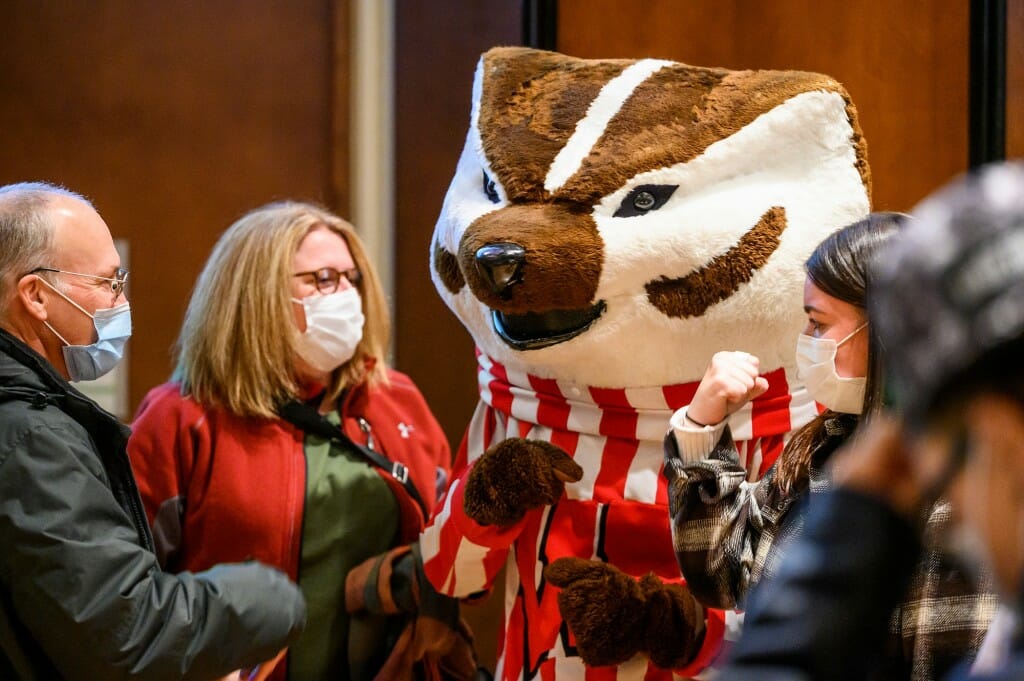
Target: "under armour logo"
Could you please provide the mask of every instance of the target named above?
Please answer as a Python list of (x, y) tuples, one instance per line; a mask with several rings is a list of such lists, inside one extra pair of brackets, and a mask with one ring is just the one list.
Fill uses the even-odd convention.
[(414, 432), (414, 427), (403, 422), (399, 422), (397, 427), (400, 432), (402, 438), (406, 439), (410, 439), (410, 433)]

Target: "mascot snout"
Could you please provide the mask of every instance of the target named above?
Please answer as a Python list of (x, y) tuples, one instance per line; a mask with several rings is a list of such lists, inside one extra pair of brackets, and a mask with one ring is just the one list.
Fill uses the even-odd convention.
[(486, 214), (472, 223), (462, 237), (457, 258), (459, 271), (474, 296), (491, 310), (491, 320), (495, 331), (504, 342), (517, 350), (536, 349), (568, 340), (587, 329), (605, 310), (604, 302), (595, 300), (604, 258), (604, 247), (593, 219), (573, 204), (551, 203), (538, 205), (513, 205)]

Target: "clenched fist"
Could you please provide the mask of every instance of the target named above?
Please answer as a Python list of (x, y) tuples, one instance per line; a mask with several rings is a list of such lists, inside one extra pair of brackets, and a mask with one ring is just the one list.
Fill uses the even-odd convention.
[(563, 495), (565, 483), (579, 481), (582, 476), (582, 468), (559, 448), (545, 441), (513, 438), (505, 440), (490, 448), (475, 462), (467, 480), (464, 498), (464, 510), (469, 517), (482, 525), (509, 526), (521, 519), (529, 510), (554, 503)]
[(703, 639), (704, 611), (685, 586), (664, 583), (651, 572), (639, 581), (606, 563), (578, 558), (560, 558), (545, 568), (544, 575), (548, 582), (563, 589), (558, 596), (559, 610), (574, 636), (580, 657), (587, 666), (619, 665), (637, 654), (646, 654), (656, 666), (666, 669), (678, 669), (693, 660)]
[(709, 425), (717, 424), (749, 402), (765, 392), (769, 387), (767, 379), (759, 375), (759, 360), (756, 356), (740, 351), (721, 351), (714, 355), (705, 373), (687, 410), (687, 415), (694, 422)]

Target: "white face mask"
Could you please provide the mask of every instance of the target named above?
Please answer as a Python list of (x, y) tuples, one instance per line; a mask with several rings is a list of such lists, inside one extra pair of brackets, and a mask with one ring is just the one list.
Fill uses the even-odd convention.
[(836, 412), (858, 414), (862, 413), (866, 381), (866, 377), (841, 377), (836, 373), (835, 360), (838, 348), (867, 326), (866, 322), (837, 343), (832, 339), (814, 337), (806, 334), (800, 334), (797, 344), (796, 361), (799, 377), (803, 380), (810, 395), (815, 401)]
[(309, 296), (300, 300), (292, 298), (294, 302), (303, 304), (307, 328), (300, 338), (298, 355), (314, 369), (321, 372), (331, 372), (352, 358), (361, 339), (365, 320), (361, 307), (361, 298), (356, 288), (350, 288), (330, 294)]
[(72, 345), (45, 320), (44, 324), (64, 343), (62, 350), (70, 381), (74, 382), (95, 380), (111, 370), (122, 360), (125, 346), (131, 335), (132, 329), (130, 307), (128, 301), (112, 308), (97, 309), (93, 315), (89, 313), (77, 303), (44, 279), (40, 278), (51, 289), (93, 320), (93, 324), (97, 334), (97, 341), (87, 345)]

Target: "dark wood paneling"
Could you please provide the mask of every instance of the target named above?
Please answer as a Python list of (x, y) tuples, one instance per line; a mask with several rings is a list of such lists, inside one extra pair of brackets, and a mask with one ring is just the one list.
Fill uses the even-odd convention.
[[(80, 3), (23, 1), (0, 4), (4, 38), (0, 45), (0, 183), (39, 178), (66, 185), (91, 197), (117, 237), (128, 238), (131, 250), (131, 295), (135, 327), (129, 353), (132, 408), (148, 388), (167, 379), (171, 365), (170, 353), (194, 279), (219, 233), (243, 212), (271, 199), (288, 197), (327, 200), (330, 168), (331, 5), (327, 0), (255, 0), (242, 4), (225, 0), (183, 3), (113, 0)], [(335, 154), (348, 154), (344, 145)]]
[[(468, 129), (472, 80), (479, 54), (495, 45), (518, 44), (521, 30), (520, 2), (468, 2), (456, 0), (397, 0), (396, 5), (396, 270), (395, 274), (396, 366), (411, 375), (422, 390), (453, 444), (457, 446), (473, 412), (477, 397), (473, 345), (469, 335), (436, 294), (430, 279), (428, 255), (431, 235)], [(502, 613), (501, 577), (496, 588), (485, 604), (462, 609), (474, 632), (480, 661), (493, 670)]]
[(1008, 158), (1024, 159), (1024, 0), (1007, 0), (1007, 99), (1006, 122), (1006, 154)]
[(472, 80), (479, 55), (493, 45), (519, 43), (521, 22), (519, 2), (466, 2), (458, 0), (399, 0), (396, 4), (396, 268), (395, 278), (396, 364), (419, 384), (454, 446), (458, 444), (477, 400), (473, 346), (470, 336), (436, 294), (429, 273), (429, 241), (468, 129)]
[(330, 76), (331, 90), (329, 94), (330, 114), (330, 143), (324, 151), (329, 173), (325, 202), (347, 220), (351, 218), (351, 198), (350, 175), (351, 153), (351, 82), (353, 57), (351, 53), (351, 3), (347, 0), (329, 0), (332, 21), (330, 34), (328, 38), (331, 60)]
[(739, 0), (646, 0), (641, 8), (614, 0), (559, 0), (558, 51), (582, 57), (662, 57), (698, 65), (736, 68), (797, 69), (824, 72), (845, 84), (860, 112), (874, 178), (874, 209), (909, 209), (931, 190), (967, 168), (968, 3), (957, 0), (940, 0), (924, 3), (905, 3), (876, 0), (848, 3), (789, 0), (756, 4)]

